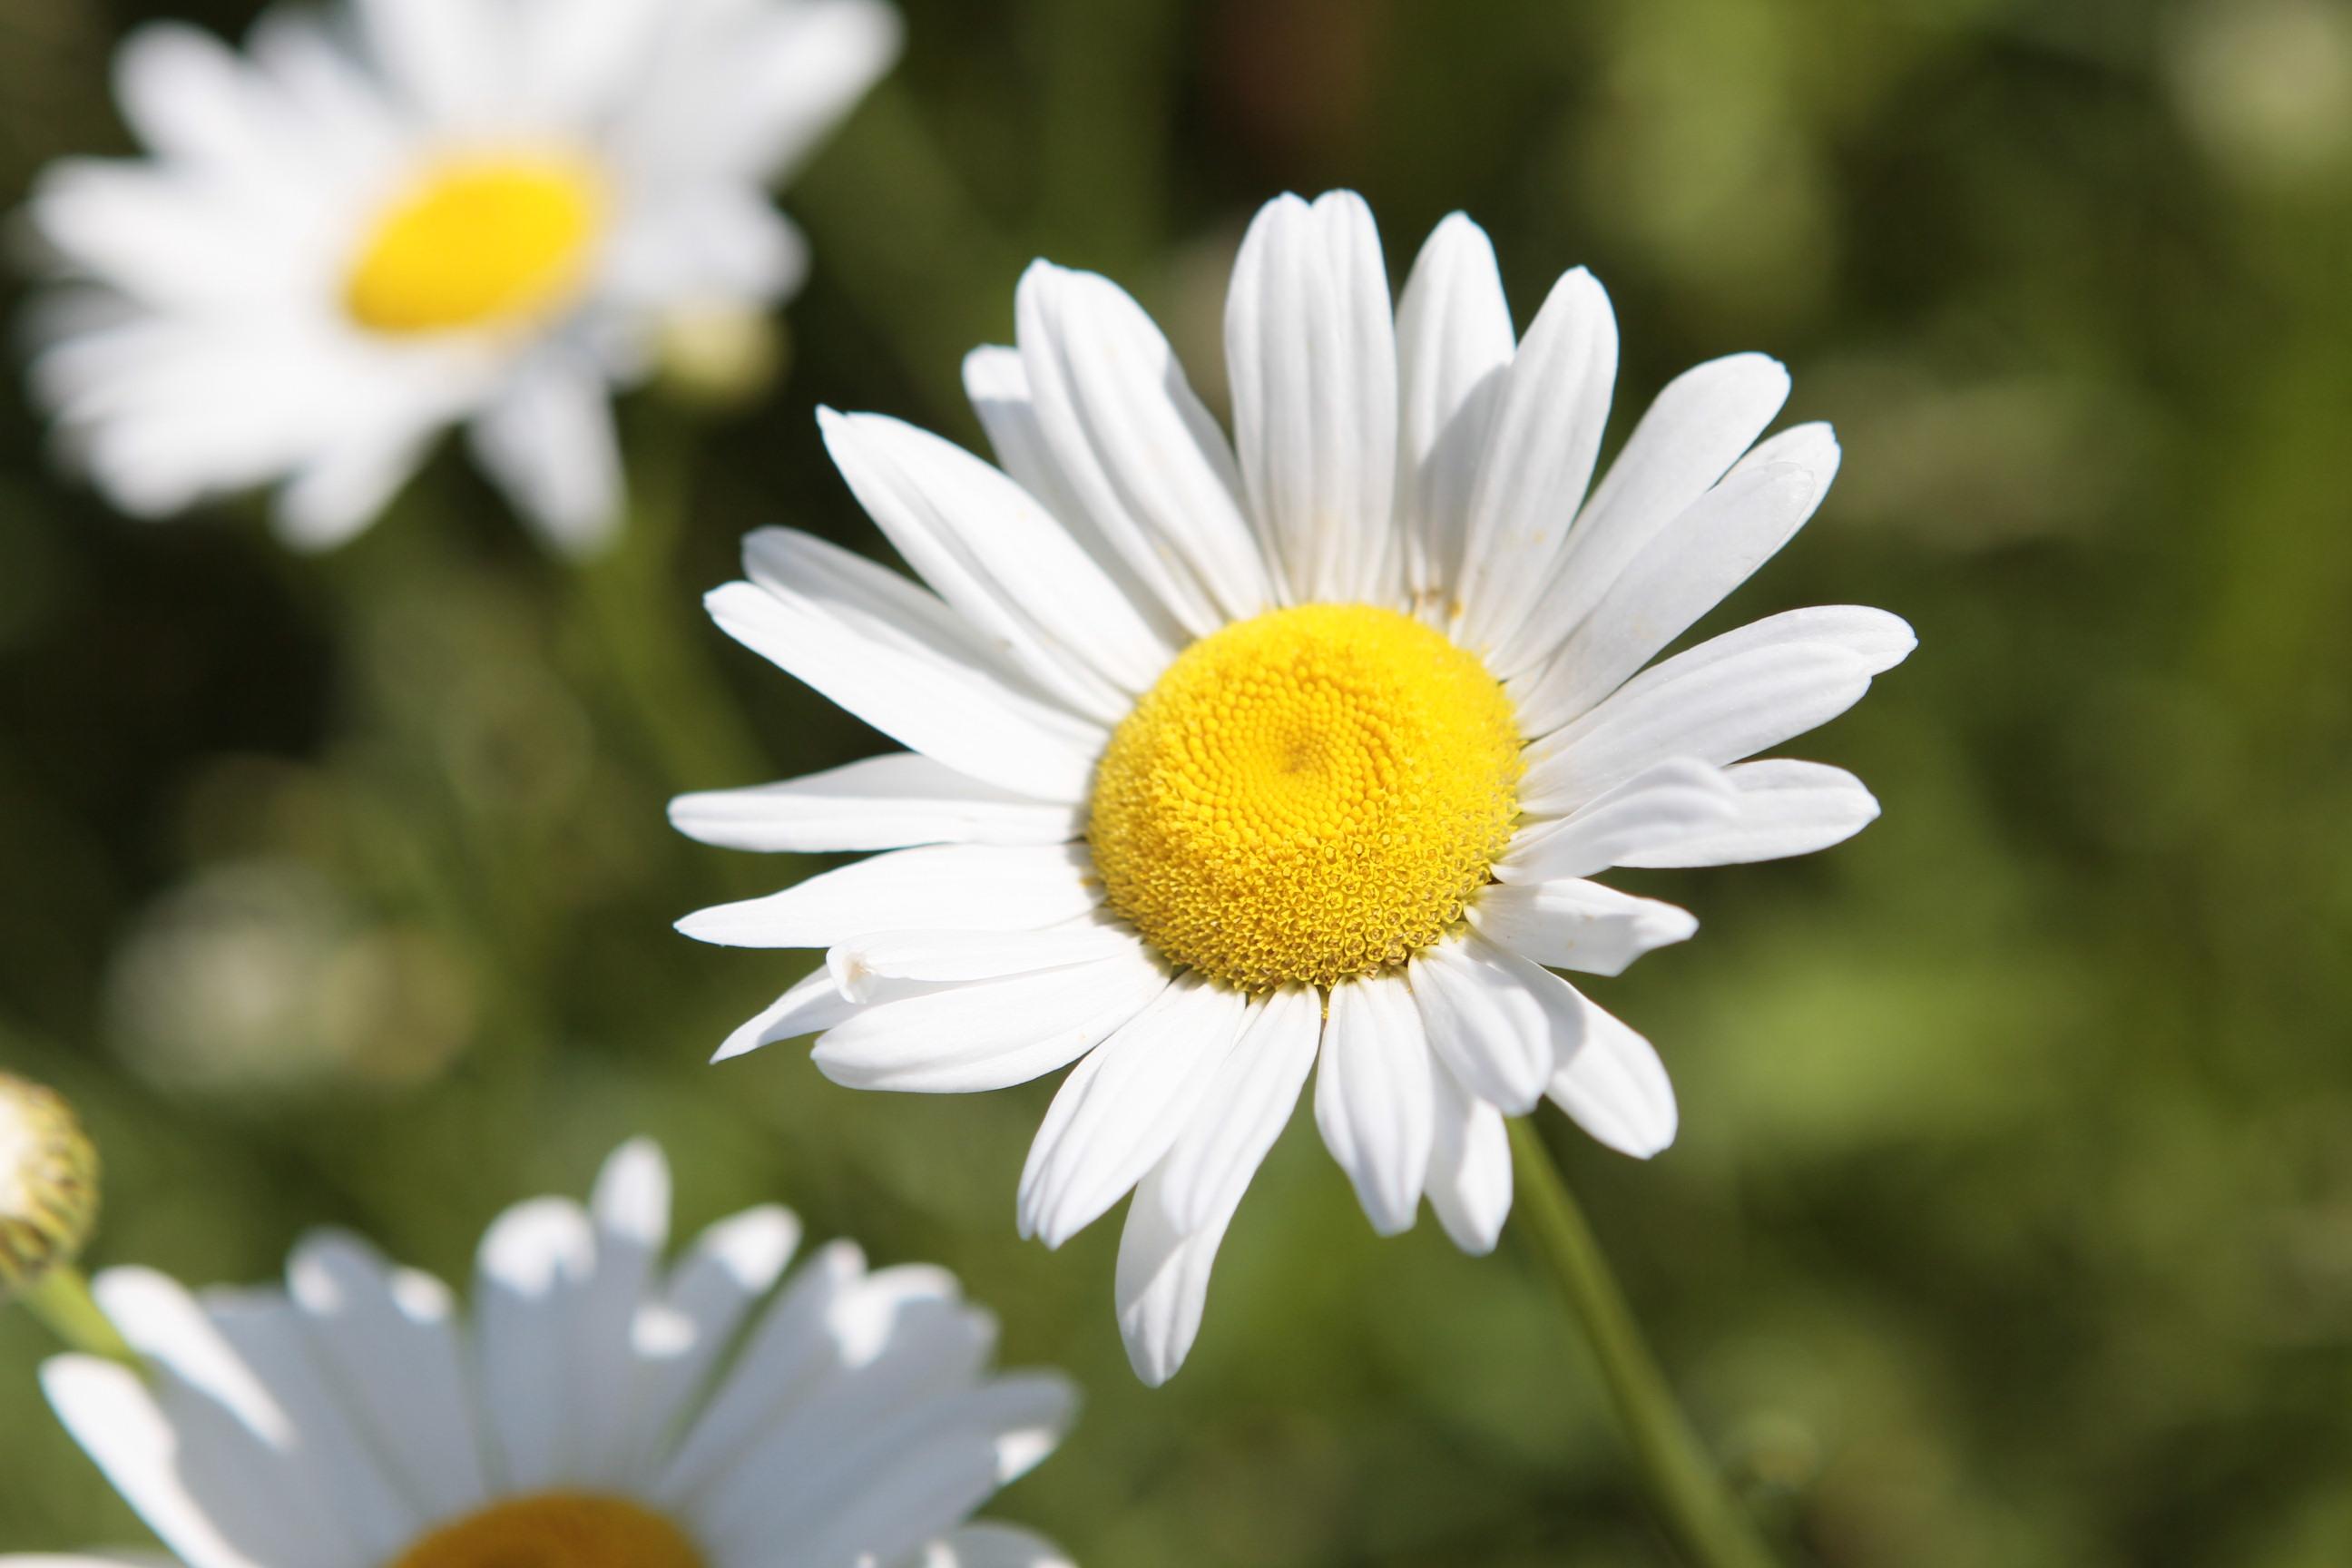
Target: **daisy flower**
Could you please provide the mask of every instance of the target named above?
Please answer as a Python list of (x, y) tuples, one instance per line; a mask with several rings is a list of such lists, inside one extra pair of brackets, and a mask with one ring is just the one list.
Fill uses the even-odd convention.
[(827, 949), (825, 965), (730, 1037), (721, 1057), (815, 1030), (822, 1071), (849, 1087), (949, 1093), (998, 1088), (1070, 1066), (1019, 1181), (1019, 1228), (1056, 1247), (1133, 1190), (1117, 1271), (1118, 1312), (1137, 1373), (1156, 1384), (1178, 1367), (1196, 1333), (1215, 1249), (1312, 1068), (1316, 1123), (1380, 1233), (1407, 1229), (1423, 1196), (1464, 1248), (1491, 1248), (1512, 1198), (1505, 1121), (1549, 1098), (1610, 1147), (1648, 1157), (1673, 1139), (1675, 1100), (1652, 1046), (1554, 972), (1609, 974), (1696, 930), (1690, 914), (1589, 879), (1612, 866), (1695, 867), (1801, 854), (1850, 837), (1878, 811), (1853, 776), (1813, 762), (1743, 760), (1836, 716), (1914, 645), (1903, 621), (1873, 608), (1809, 608), (1776, 616), (1651, 663), (1812, 515), (1839, 461), (1829, 429), (1801, 425), (1755, 445), (1789, 390), (1778, 362), (1747, 353), (1697, 366), (1664, 389), (1594, 485), (1617, 353), (1608, 299), (1583, 269), (1564, 276), (1516, 341), (1489, 241), (1459, 215), (1432, 234), (1393, 310), (1372, 217), (1356, 195), (1267, 205), (1241, 246), (1224, 321), (1235, 429), (1227, 442), (1144, 311), (1108, 279), (1037, 262), (1017, 289), (1017, 347), (976, 350), (965, 380), (1002, 468), (888, 417), (820, 413), (824, 437), (851, 489), (927, 587), (803, 533), (769, 529), (747, 540), (747, 576), (709, 598), (721, 628), (910, 750), (778, 784), (681, 797), (672, 818), (689, 836), (741, 849), (886, 851), (772, 896), (692, 914), (680, 929), (715, 943)]
[(823, 1247), (741, 1333), (787, 1266), (800, 1226), (784, 1209), (755, 1208), (711, 1226), (676, 1266), (663, 1269), (670, 1184), (660, 1151), (641, 1140), (613, 1154), (587, 1207), (552, 1196), (516, 1205), (493, 1224), (479, 1247), (471, 1325), (438, 1279), (389, 1263), (356, 1236), (320, 1234), (296, 1247), (285, 1288), (189, 1291), (159, 1273), (118, 1268), (94, 1281), (99, 1303), (152, 1367), (146, 1379), (116, 1363), (74, 1354), (52, 1359), (42, 1378), (59, 1417), (172, 1552), (0, 1558), (6, 1568), (1050, 1568), (1065, 1560), (1028, 1531), (966, 1521), (972, 1510), (1052, 1450), (1074, 1410), (1074, 1392), (1058, 1374), (988, 1373), (995, 1326), (940, 1268), (909, 1265), (870, 1270), (847, 1241)]
[(799, 288), (806, 244), (764, 194), (861, 96), (896, 56), (899, 23), (882, 0), (357, 0), (331, 16), (272, 13), (240, 54), (187, 26), (151, 25), (127, 39), (117, 58), (117, 97), (151, 158), (64, 161), (37, 183), (29, 216), (69, 282), (47, 305), (31, 378), (37, 397), (57, 415), (63, 448), (123, 510), (165, 515), (211, 495), (278, 483), (275, 517), (289, 542), (326, 548), (365, 527), (444, 428), (463, 423), (481, 465), (546, 538), (569, 551), (596, 547), (616, 526), (624, 490), (608, 404), (611, 387), (641, 378), (666, 322), (772, 305)]

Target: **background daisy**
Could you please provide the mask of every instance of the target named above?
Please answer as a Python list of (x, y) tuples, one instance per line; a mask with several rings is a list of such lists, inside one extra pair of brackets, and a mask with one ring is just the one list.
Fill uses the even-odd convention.
[(1006, 472), (892, 418), (821, 414), (829, 449), (861, 502), (930, 591), (805, 534), (772, 529), (750, 539), (744, 581), (710, 595), (719, 626), (912, 750), (794, 782), (679, 799), (672, 820), (705, 841), (758, 849), (890, 851), (769, 897), (701, 911), (680, 929), (716, 943), (828, 949), (826, 965), (734, 1035), (720, 1056), (818, 1030), (817, 1065), (847, 1086), (945, 1093), (1006, 1087), (1070, 1065), (1020, 1180), (1020, 1229), (1057, 1247), (1134, 1189), (1118, 1268), (1119, 1317), (1138, 1374), (1160, 1383), (1190, 1350), (1221, 1237), (1312, 1068), (1316, 1121), (1377, 1230), (1408, 1229), (1423, 1195), (1465, 1249), (1491, 1249), (1511, 1202), (1505, 1121), (1549, 1096), (1604, 1143), (1645, 1157), (1673, 1140), (1675, 1101), (1655, 1051), (1552, 971), (1609, 973), (1696, 929), (1685, 912), (1588, 879), (1607, 868), (1710, 866), (1801, 854), (1843, 839), (1878, 814), (1873, 796), (1841, 769), (1751, 757), (1845, 710), (1913, 642), (1899, 618), (1856, 607), (1786, 612), (1645, 667), (1798, 531), (1830, 488), (1839, 452), (1825, 426), (1802, 425), (1754, 447), (1789, 386), (1778, 363), (1752, 354), (1706, 363), (1673, 382), (1593, 482), (1617, 361), (1614, 315), (1590, 274), (1566, 274), (1517, 342), (1490, 246), (1457, 214), (1431, 236), (1393, 311), (1371, 215), (1352, 193), (1269, 203), (1243, 240), (1224, 318), (1236, 433), (1228, 447), (1150, 318), (1108, 279), (1037, 263), (1020, 283), (1017, 348), (977, 351), (965, 381)]
[[(389, 1263), (364, 1240), (341, 1231), (311, 1236), (289, 1258), (286, 1287), (191, 1292), (159, 1272), (122, 1267), (98, 1277), (97, 1298), (150, 1372), (77, 1354), (51, 1359), (42, 1378), (58, 1415), (185, 1568), (450, 1568), (497, 1562), (577, 1568), (696, 1568), (856, 1563), (925, 1568), (1054, 1568), (1065, 1559), (1029, 1532), (967, 1517), (1055, 1447), (1075, 1408), (1073, 1389), (1053, 1373), (990, 1373), (995, 1326), (943, 1270), (912, 1264), (871, 1270), (850, 1242), (821, 1247), (770, 1301), (801, 1237), (790, 1212), (763, 1206), (719, 1221), (668, 1266), (669, 1169), (656, 1145), (639, 1140), (612, 1155), (586, 1207), (552, 1196), (514, 1205), (482, 1237), (470, 1315), (435, 1278)], [(155, 1558), (112, 1555), (0, 1558), (16, 1568), (99, 1568)]]
[(808, 268), (805, 241), (766, 196), (895, 58), (898, 17), (881, 0), (357, 0), (346, 9), (273, 13), (239, 53), (184, 25), (154, 24), (121, 46), (115, 81), (123, 113), (152, 155), (137, 162), (63, 161), (43, 177), (29, 204), (33, 225), (78, 286), (48, 302), (31, 379), (68, 451), (117, 505), (139, 514), (168, 514), (211, 494), (275, 484), (280, 532), (304, 547), (331, 546), (367, 525), (444, 428), (464, 424), (476, 456), (524, 516), (559, 548), (585, 551), (609, 537), (624, 504), (621, 466), (607, 405), (612, 387), (642, 378), (664, 325), (761, 310), (795, 292)]

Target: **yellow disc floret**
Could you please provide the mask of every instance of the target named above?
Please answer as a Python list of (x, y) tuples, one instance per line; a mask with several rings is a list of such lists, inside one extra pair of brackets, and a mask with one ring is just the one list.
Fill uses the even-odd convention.
[(618, 1498), (583, 1493), (545, 1492), (508, 1499), (431, 1531), (399, 1556), (390, 1568), (704, 1568), (704, 1558), (691, 1541), (671, 1521), (636, 1503)]
[(481, 327), (540, 316), (569, 300), (583, 279), (591, 249), (603, 226), (606, 197), (594, 171), (574, 157), (533, 153), (451, 157), (431, 166), (383, 210), (358, 248), (346, 279), (345, 305), (353, 321), (378, 332), (406, 334)]
[(1475, 658), (1425, 626), (1396, 611), (1358, 605), (1316, 605), (1265, 613), (1205, 637), (1181, 653), (1118, 729), (1098, 767), (1087, 837), (1110, 905), (1169, 960), (1246, 991), (1305, 982), (1325, 986), (1402, 963), (1455, 922), (1510, 838), (1521, 765), (1515, 714), (1504, 690)]

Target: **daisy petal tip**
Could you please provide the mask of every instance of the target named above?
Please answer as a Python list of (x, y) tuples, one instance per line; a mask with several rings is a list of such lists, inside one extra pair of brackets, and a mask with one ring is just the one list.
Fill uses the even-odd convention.
[(1179, 1342), (1155, 1331), (1140, 1311), (1121, 1314), (1120, 1323), (1123, 1343), (1132, 1373), (1147, 1388), (1162, 1387), (1180, 1371), (1189, 1353), (1190, 1341)]
[(747, 1030), (729, 1037), (714, 1052), (709, 1059), (710, 1066), (739, 1058), (761, 1047), (767, 1043)]

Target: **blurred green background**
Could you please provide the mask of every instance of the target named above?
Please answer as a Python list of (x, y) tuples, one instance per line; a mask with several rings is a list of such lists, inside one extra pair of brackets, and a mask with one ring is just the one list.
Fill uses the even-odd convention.
[[(0, 1063), (68, 1091), (105, 1147), (109, 1211), (93, 1262), (143, 1261), (198, 1282), (267, 1278), (305, 1226), (343, 1223), (456, 1279), (495, 1210), (526, 1193), (583, 1190), (604, 1150), (644, 1129), (680, 1164), (680, 1229), (773, 1196), (884, 1260), (942, 1259), (1003, 1315), (1006, 1360), (1068, 1365), (1090, 1403), (1065, 1450), (997, 1505), (1100, 1565), (1666, 1564), (1581, 1352), (1519, 1246), (1465, 1260), (1433, 1226), (1379, 1242), (1300, 1116), (1234, 1226), (1192, 1364), (1156, 1394), (1127, 1373), (1109, 1305), (1115, 1222), (1054, 1256), (1013, 1237), (1013, 1178), (1050, 1087), (947, 1100), (855, 1094), (825, 1084), (794, 1046), (712, 1068), (709, 1051), (803, 962), (695, 946), (669, 921), (810, 868), (691, 846), (663, 824), (666, 796), (846, 761), (882, 743), (698, 620), (744, 530), (778, 520), (880, 549), (820, 453), (812, 405), (886, 409), (977, 442), (954, 379), (965, 347), (1007, 338), (1017, 268), (1036, 253), (1117, 275), (1165, 322), (1213, 404), (1224, 271), (1247, 216), (1276, 191), (1354, 185), (1381, 216), (1393, 275), (1451, 207), (1489, 227), (1522, 321), (1559, 271), (1589, 263), (1614, 294), (1626, 351), (1617, 428), (1684, 364), (1756, 347), (1792, 366), (1791, 417), (1834, 420), (1847, 462), (1820, 520), (1706, 628), (1807, 602), (1885, 605), (1916, 624), (1922, 649), (1852, 716), (1790, 750), (1858, 769), (1887, 815), (1855, 843), (1803, 863), (1627, 879), (1697, 910), (1706, 929), (1595, 994), (1661, 1043), (1685, 1107), (1679, 1145), (1643, 1168), (1548, 1124), (1699, 1424), (1799, 1561), (1831, 1565), (2335, 1565), (2352, 1561), (2352, 8), (2333, 0), (1608, 0), (1596, 4), (912, 0), (907, 59), (785, 199), (816, 240), (815, 279), (789, 312), (790, 374), (753, 407), (692, 416), (644, 398), (625, 412), (646, 513), (620, 555), (583, 571), (543, 559), (469, 469), (446, 453), (372, 534), (322, 561), (286, 557), (242, 505), (162, 527), (125, 521), (53, 472), (12, 377), (0, 427)], [(59, 153), (120, 149), (105, 57), (145, 4), (0, 0), (0, 200)], [(0, 1545), (23, 1550), (138, 1539), (137, 1526), (42, 1410), (32, 1379), (45, 1337), (22, 1313), (0, 1315)], [(234, 33), (250, 5), (173, 7)]]

